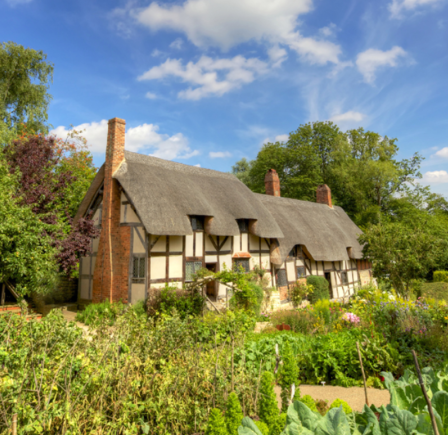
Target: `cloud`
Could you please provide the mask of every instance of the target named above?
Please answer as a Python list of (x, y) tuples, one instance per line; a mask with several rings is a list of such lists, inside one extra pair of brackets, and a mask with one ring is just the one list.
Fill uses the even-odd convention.
[(445, 147), (435, 153), (435, 156), (444, 158), (448, 158), (448, 147)]
[(210, 152), (209, 155), (209, 157), (213, 159), (218, 158), (225, 158), (230, 157), (233, 155), (229, 152)]
[[(169, 160), (176, 159), (186, 159), (199, 154), (199, 151), (190, 149), (188, 140), (182, 133), (178, 133), (171, 136), (167, 134), (162, 134), (158, 132), (159, 128), (157, 125), (145, 123), (136, 127), (128, 128), (126, 132), (126, 150), (136, 152), (144, 153)], [(105, 153), (107, 138), (107, 133), (108, 123), (106, 119), (99, 122), (85, 123), (73, 128), (81, 132), (82, 136), (86, 137), (89, 148), (92, 153)], [(65, 126), (60, 126), (49, 133), (65, 139), (69, 131)]]
[(154, 67), (138, 77), (138, 80), (150, 80), (163, 79), (170, 76), (179, 78), (183, 82), (192, 85), (188, 89), (180, 91), (178, 97), (190, 100), (198, 100), (205, 97), (214, 96), (220, 96), (236, 88), (254, 81), (256, 77), (267, 72), (267, 64), (256, 58), (247, 58), (239, 55), (232, 58), (213, 59), (207, 56), (203, 56), (195, 63), (190, 61), (184, 66), (180, 60), (176, 59), (169, 59), (162, 64)]
[(171, 48), (177, 49), (181, 49), (183, 45), (183, 40), (180, 38), (178, 38), (174, 40), (169, 46)]
[(333, 23), (330, 23), (329, 25), (319, 29), (319, 33), (325, 37), (330, 37), (334, 36), (337, 30), (338, 30), (337, 26)]
[(329, 120), (336, 123), (341, 122), (348, 122), (353, 121), (358, 122), (362, 121), (365, 117), (365, 115), (359, 112), (353, 111), (347, 111), (347, 112), (340, 114), (332, 116)]
[(287, 53), (285, 49), (281, 48), (277, 45), (274, 46), (268, 49), (268, 55), (272, 63), (272, 67), (276, 68), (280, 66), (287, 58)]
[(412, 11), (418, 8), (429, 6), (435, 6), (443, 2), (445, 0), (393, 0), (388, 6), (392, 18), (401, 18), (403, 12), (408, 11)]
[(156, 94), (151, 92), (147, 92), (145, 95), (146, 98), (151, 99), (153, 100), (158, 98)]
[[(142, 24), (154, 31), (169, 29), (183, 33), (192, 43), (201, 48), (218, 47), (225, 51), (239, 44), (251, 41), (256, 41), (273, 48), (279, 44), (286, 45), (291, 49), (296, 51), (304, 60), (317, 64), (338, 63), (341, 50), (339, 46), (331, 42), (304, 37), (297, 31), (298, 17), (311, 11), (313, 4), (312, 0), (187, 0), (180, 4), (167, 4), (152, 2), (147, 8), (133, 9), (129, 13)], [(331, 24), (325, 32), (330, 33)]]
[(389, 66), (390, 67), (396, 67), (398, 63), (398, 59), (407, 56), (407, 52), (400, 47), (394, 46), (393, 48), (387, 51), (383, 51), (376, 49), (369, 49), (359, 54), (358, 54), (356, 62), (358, 69), (363, 76), (365, 81), (372, 84), (375, 80), (375, 75), (378, 68)]
[(283, 134), (281, 135), (277, 135), (275, 138), (275, 142), (287, 142), (289, 139), (289, 135), (287, 134)]
[(441, 170), (437, 171), (429, 171), (424, 174), (421, 180), (421, 182), (428, 184), (435, 184), (448, 183), (448, 172), (444, 170)]

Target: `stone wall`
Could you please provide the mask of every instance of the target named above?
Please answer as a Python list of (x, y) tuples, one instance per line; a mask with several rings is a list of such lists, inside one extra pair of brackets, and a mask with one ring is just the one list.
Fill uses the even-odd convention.
[(53, 290), (47, 294), (43, 295), (35, 293), (31, 294), (31, 299), (39, 313), (45, 314), (48, 310), (48, 306), (52, 306), (62, 304), (76, 303), (78, 287), (78, 279), (70, 279), (65, 276), (61, 276), (58, 281)]

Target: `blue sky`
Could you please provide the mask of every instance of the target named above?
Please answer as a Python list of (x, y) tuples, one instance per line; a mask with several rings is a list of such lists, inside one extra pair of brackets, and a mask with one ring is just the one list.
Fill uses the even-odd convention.
[(343, 130), (361, 127), (398, 139), (400, 158), (406, 158), (418, 151), (426, 157), (422, 170), (424, 183), (431, 184), (434, 191), (448, 195), (448, 0), (382, 0), (372, 1), (338, 0), (184, 0), (155, 2), (138, 0), (120, 1), (81, 0), (75, 1), (45, 0), (0, 0), (0, 41), (11, 41), (45, 52), (55, 68), (49, 117), (55, 133), (64, 136), (70, 125), (83, 128), (98, 166), (104, 159), (107, 118), (120, 117), (127, 121), (127, 149), (226, 172), (241, 157), (252, 159), (266, 140), (283, 140), (301, 124), (312, 121), (334, 120)]

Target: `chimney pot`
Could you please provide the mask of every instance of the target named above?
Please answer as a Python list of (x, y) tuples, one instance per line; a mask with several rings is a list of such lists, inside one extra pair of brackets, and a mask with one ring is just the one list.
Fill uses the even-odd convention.
[(317, 191), (316, 198), (316, 202), (321, 204), (325, 204), (331, 208), (333, 208), (332, 203), (331, 194), (331, 190), (328, 185), (324, 184), (318, 186)]
[(275, 196), (280, 197), (280, 181), (277, 173), (275, 169), (271, 169), (266, 173), (265, 180), (265, 190), (267, 195)]

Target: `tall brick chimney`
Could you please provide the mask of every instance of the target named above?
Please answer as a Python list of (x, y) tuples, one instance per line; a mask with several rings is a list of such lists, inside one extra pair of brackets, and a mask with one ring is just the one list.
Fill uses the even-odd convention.
[(271, 169), (266, 173), (265, 180), (265, 191), (267, 195), (275, 196), (280, 197), (280, 181), (277, 173), (275, 169)]
[(319, 185), (317, 189), (316, 200), (317, 203), (325, 204), (329, 206), (330, 208), (334, 208), (332, 206), (331, 191), (328, 185), (324, 184), (323, 185)]
[(127, 226), (120, 228), (120, 200), (121, 192), (117, 181), (112, 178), (113, 174), (124, 160), (125, 140), (125, 121), (118, 118), (109, 119), (108, 127), (103, 194), (102, 210), (101, 231), (93, 280), (92, 300), (97, 303), (109, 298), (110, 302), (119, 300), (128, 301), (128, 282), (129, 256), (124, 255), (127, 250), (129, 255), (130, 243), (130, 230)]

